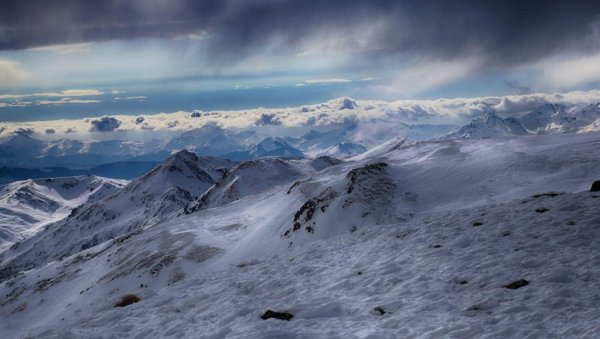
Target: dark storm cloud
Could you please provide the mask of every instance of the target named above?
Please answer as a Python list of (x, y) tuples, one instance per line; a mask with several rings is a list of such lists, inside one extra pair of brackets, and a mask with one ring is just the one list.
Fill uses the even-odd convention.
[(117, 119), (113, 117), (110, 117), (106, 116), (96, 120), (91, 120), (90, 123), (92, 125), (90, 129), (91, 132), (109, 132), (113, 131), (118, 128), (121, 124), (121, 122)]
[[(469, 0), (448, 1), (444, 0), (421, 1), (415, 0), (327, 0), (207, 0), (203, 1), (187, 0), (108, 0), (98, 1), (56, 0), (51, 2), (39, 0), (15, 0), (0, 2), (0, 49), (17, 49), (54, 44), (145, 37), (170, 37), (207, 31), (211, 37), (206, 43), (209, 52), (218, 54), (221, 60), (231, 60), (259, 50), (277, 37), (282, 46), (294, 46), (303, 39), (334, 31), (351, 34), (358, 27), (373, 25), (377, 30), (368, 43), (375, 51), (375, 56), (390, 56), (405, 52), (432, 57), (449, 58), (472, 54), (482, 55), (489, 62), (500, 65), (526, 62), (566, 49), (582, 50), (595, 48), (600, 20), (600, 1), (514, 0), (499, 1)], [(348, 37), (348, 43), (352, 44), (352, 37)]]

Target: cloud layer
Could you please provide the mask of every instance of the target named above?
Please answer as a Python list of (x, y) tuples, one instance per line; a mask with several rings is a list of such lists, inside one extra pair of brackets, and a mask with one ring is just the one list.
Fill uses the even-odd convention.
[(371, 101), (355, 100), (346, 97), (333, 100), (321, 104), (287, 108), (228, 111), (204, 111), (164, 113), (152, 115), (132, 116), (118, 115), (76, 120), (59, 120), (11, 123), (4, 123), (0, 136), (6, 136), (23, 130), (42, 136), (58, 138), (67, 134), (72, 134), (69, 138), (91, 139), (98, 138), (124, 138), (144, 135), (150, 138), (158, 138), (165, 135), (173, 135), (188, 130), (211, 124), (234, 129), (267, 129), (279, 135), (291, 135), (299, 131), (307, 131), (313, 129), (322, 130), (351, 125), (356, 126), (365, 131), (385, 129), (387, 134), (405, 124), (463, 124), (478, 115), (491, 111), (505, 116), (534, 110), (546, 103), (569, 105), (583, 105), (600, 103), (600, 90), (549, 94), (536, 93), (521, 95), (428, 100)]

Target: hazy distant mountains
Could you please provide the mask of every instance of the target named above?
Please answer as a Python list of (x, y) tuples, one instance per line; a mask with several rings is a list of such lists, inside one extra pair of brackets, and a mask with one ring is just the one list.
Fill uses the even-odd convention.
[(568, 108), (564, 106), (549, 104), (540, 106), (538, 109), (515, 117), (502, 118), (492, 112), (487, 113), (482, 116), (475, 118), (472, 122), (453, 133), (448, 136), (450, 138), (489, 138), (507, 136), (517, 136), (531, 134), (566, 133), (574, 133), (600, 131), (600, 103), (585, 106)]
[[(600, 103), (581, 107), (546, 104), (533, 111), (502, 117), (491, 111), (474, 119), (468, 124), (460, 128), (453, 125), (409, 124), (399, 123), (381, 126), (375, 125), (369, 131), (352, 123), (339, 124), (334, 127), (313, 129), (296, 136), (266, 136), (254, 130), (238, 130), (225, 128), (211, 124), (185, 132), (168, 140), (133, 141), (129, 140), (77, 140), (63, 139), (52, 141), (42, 141), (23, 133), (18, 133), (0, 143), (0, 184), (25, 179), (89, 174), (124, 179), (136, 178), (178, 150), (189, 150), (201, 156), (210, 156), (242, 161), (268, 157), (292, 158), (315, 157), (326, 155), (341, 158), (353, 156), (364, 152), (372, 146), (393, 137), (404, 137), (417, 140), (440, 138), (489, 138), (533, 134), (590, 132), (600, 130)], [(340, 102), (339, 109), (349, 109), (350, 103)]]

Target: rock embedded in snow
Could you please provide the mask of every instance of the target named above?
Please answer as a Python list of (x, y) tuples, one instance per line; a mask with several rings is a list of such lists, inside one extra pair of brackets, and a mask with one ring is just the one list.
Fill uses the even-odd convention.
[(528, 285), (530, 283), (526, 280), (524, 279), (520, 279), (515, 281), (514, 281), (509, 284), (504, 286), (505, 288), (510, 289), (518, 289)]
[(596, 180), (598, 181), (594, 181), (590, 189), (590, 192), (600, 192), (600, 180)]
[(290, 321), (294, 316), (290, 313), (273, 311), (269, 309), (264, 313), (261, 315), (261, 319), (265, 320), (272, 319), (277, 319), (281, 320)]
[(115, 304), (114, 307), (125, 307), (134, 303), (136, 303), (140, 301), (140, 298), (137, 296), (133, 294), (130, 294), (123, 296), (120, 301)]

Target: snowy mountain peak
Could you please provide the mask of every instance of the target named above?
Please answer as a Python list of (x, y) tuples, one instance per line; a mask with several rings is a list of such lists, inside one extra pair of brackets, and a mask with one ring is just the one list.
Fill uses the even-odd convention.
[(489, 111), (474, 119), (473, 122), (480, 122), (486, 124), (494, 123), (498, 123), (502, 120), (498, 115), (491, 111)]
[(222, 180), (218, 182), (199, 198), (195, 201), (186, 207), (185, 212), (189, 214), (201, 209), (224, 205), (251, 195), (254, 195), (291, 182), (307, 174), (307, 170), (303, 169), (301, 165), (289, 160), (277, 158), (264, 158), (243, 162), (229, 171)]
[(464, 126), (454, 133), (450, 134), (450, 138), (487, 138), (507, 136), (523, 135), (527, 134), (527, 131), (517, 119), (511, 117), (504, 119), (500, 117), (493, 112), (490, 111), (472, 120), (468, 125)]

